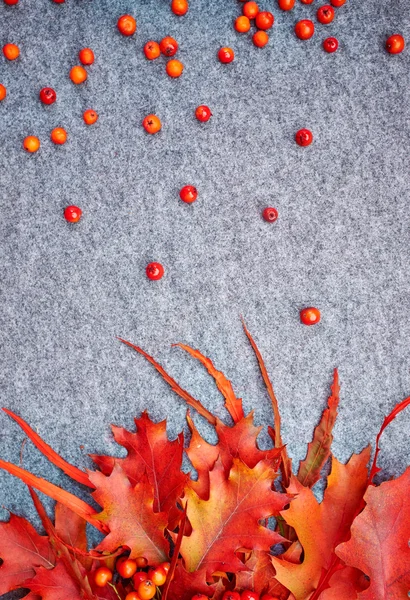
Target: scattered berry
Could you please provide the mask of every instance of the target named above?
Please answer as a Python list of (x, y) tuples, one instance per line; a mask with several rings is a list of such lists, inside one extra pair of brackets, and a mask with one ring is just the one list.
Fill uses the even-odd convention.
[(87, 125), (91, 125), (97, 122), (98, 118), (98, 116), (97, 112), (91, 109), (87, 109), (83, 114), (83, 117), (84, 121)]
[[(140, 557), (138, 557), (135, 559), (136, 563), (139, 568), (143, 568), (147, 566), (148, 564), (148, 562), (146, 558), (142, 556)], [(165, 563), (163, 564), (167, 564), (169, 563)]]
[(241, 594), (241, 600), (259, 600), (259, 594), (253, 591), (249, 590), (244, 590)]
[(53, 0), (54, 3), (65, 3), (65, 0)]
[(43, 104), (49, 105), (53, 104), (56, 100), (57, 99), (57, 95), (54, 89), (47, 87), (43, 88), (42, 88), (39, 94), (40, 99)]
[[(112, 571), (106, 567), (100, 567), (95, 571), (94, 578), (95, 584), (99, 587), (105, 587), (108, 582), (112, 581), (113, 575)], [(67, 221), (72, 222), (77, 222), (81, 215), (81, 210), (74, 206), (70, 206), (65, 209), (64, 215)], [(74, 213), (79, 217), (74, 219), (68, 218), (66, 214), (69, 209), (75, 209), (80, 212)]]
[(404, 50), (405, 46), (405, 41), (402, 35), (398, 34), (394, 34), (387, 39), (386, 44), (385, 46), (388, 53), (392, 54), (396, 54), (400, 53)]
[(186, 0), (172, 0), (171, 5), (171, 9), (174, 14), (178, 16), (184, 16), (188, 11), (189, 6), (188, 5), (188, 1)]
[(33, 136), (27, 136), (23, 141), (23, 146), (26, 151), (30, 153), (33, 153), (38, 151), (40, 147), (40, 141), (37, 137)]
[[(156, 591), (156, 586), (150, 580), (146, 579), (138, 585), (138, 595), (141, 600), (150, 600), (155, 595)], [(146, 266), (146, 274), (149, 280), (159, 280), (163, 277), (164, 273), (164, 268), (161, 264), (156, 262), (152, 262)], [(135, 587), (135, 575), (133, 579)]]
[(249, 31), (251, 27), (251, 25), (250, 21), (248, 17), (244, 15), (240, 15), (242, 16), (237, 17), (234, 23), (234, 27), (237, 32), (241, 33), (245, 33)]
[(11, 60), (9, 61), (15, 60), (19, 57), (20, 53), (19, 47), (17, 45), (10, 43), (8, 43), (3, 46), (3, 53), (6, 59)]
[(266, 207), (268, 208), (265, 208), (262, 214), (265, 221), (271, 222), (271, 223), (276, 221), (278, 217), (278, 212), (276, 208), (270, 207)]
[(118, 20), (117, 25), (118, 29), (122, 35), (126, 36), (130, 36), (134, 34), (136, 30), (136, 26), (137, 26), (135, 18), (132, 16), (127, 14), (121, 16)]
[(338, 44), (339, 46), (338, 40), (334, 37), (329, 37), (324, 40), (322, 45), (324, 50), (329, 53), (333, 53), (334, 52), (338, 49)]
[(321, 317), (320, 312), (317, 308), (312, 307), (308, 307), (300, 311), (300, 319), (303, 324), (308, 326), (313, 325), (319, 323)]
[(124, 557), (117, 560), (116, 565), (116, 569), (120, 576), (125, 579), (129, 579), (133, 577), (137, 570), (137, 566), (136, 561), (127, 557)]
[(334, 18), (335, 14), (334, 8), (330, 5), (325, 5), (320, 7), (317, 11), (317, 20), (322, 24), (328, 24), (332, 22)]
[(197, 190), (194, 186), (190, 185), (185, 185), (180, 191), (180, 197), (182, 201), (189, 204), (190, 204), (197, 200), (198, 194)]
[(84, 65), (90, 65), (94, 63), (95, 58), (93, 50), (89, 48), (84, 48), (79, 51), (79, 58), (80, 62)]
[(5, 99), (7, 95), (7, 91), (6, 87), (2, 84), (0, 84), (0, 101), (1, 101)]
[(298, 38), (302, 40), (306, 40), (311, 38), (314, 33), (314, 23), (310, 20), (306, 19), (298, 22), (295, 26), (295, 33)]
[(288, 11), (293, 9), (295, 4), (295, 0), (278, 0), (278, 4), (280, 9), (284, 11)]
[(160, 50), (165, 56), (170, 57), (174, 56), (176, 53), (178, 49), (178, 45), (177, 41), (173, 38), (169, 36), (167, 36), (161, 40), (160, 45), (159, 43)]
[(161, 129), (161, 122), (159, 118), (155, 115), (154, 114), (150, 114), (145, 117), (142, 124), (143, 124), (144, 129), (150, 134), (154, 134), (160, 131)]
[(240, 596), (239, 592), (235, 591), (227, 591), (223, 593), (222, 600), (240, 600)]
[(255, 32), (252, 38), (254, 45), (260, 48), (266, 46), (269, 40), (269, 35), (263, 30), (257, 30), (259, 31)]
[(295, 135), (295, 140), (298, 145), (304, 147), (308, 146), (312, 143), (313, 139), (313, 136), (311, 131), (307, 129), (303, 128), (303, 129), (298, 130)]
[[(102, 567), (97, 569), (95, 573), (95, 583), (100, 587), (105, 587), (106, 583), (112, 580), (113, 576), (111, 570), (106, 567)], [(64, 217), (67, 221), (71, 223), (75, 223), (79, 221), (82, 215), (82, 211), (79, 207), (73, 205), (67, 206), (64, 211)]]
[[(139, 584), (148, 579), (148, 574), (144, 571), (139, 571), (135, 573), (136, 574), (132, 577), (134, 588), (138, 589)], [(150, 263), (147, 267), (147, 275), (149, 278), (148, 272), (148, 268), (152, 265), (157, 265), (160, 263)]]
[(154, 569), (150, 569), (148, 572), (148, 578), (157, 586), (161, 586), (165, 583), (167, 576), (167, 575), (164, 569), (159, 566), (160, 567), (158, 567)]
[(197, 107), (195, 111), (195, 115), (198, 120), (202, 122), (206, 122), (210, 119), (212, 115), (211, 111), (208, 106), (204, 105), (201, 105)]
[(86, 81), (88, 74), (87, 76), (87, 71), (85, 70), (83, 66), (75, 66), (71, 68), (70, 75), (69, 75), (72, 82), (77, 85), (82, 83)]
[(252, 1), (247, 1), (243, 6), (243, 15), (247, 16), (250, 19), (254, 19), (257, 15), (259, 11), (259, 8), (256, 2)]
[(338, 8), (344, 5), (346, 1), (347, 0), (330, 0), (331, 4), (335, 7)]
[(65, 129), (59, 127), (52, 129), (50, 137), (52, 142), (57, 145), (63, 145), (67, 140), (67, 133)]
[(224, 47), (219, 50), (218, 55), (220, 62), (225, 64), (230, 63), (234, 60), (234, 52), (231, 48), (227, 47)]
[(12, 6), (17, 4), (19, 0), (4, 0), (4, 3), (9, 6)]
[(177, 78), (181, 76), (183, 72), (184, 68), (183, 64), (178, 60), (176, 59), (172, 59), (166, 63), (166, 71), (169, 76), (173, 78)]
[(152, 60), (157, 59), (160, 55), (160, 45), (155, 41), (150, 41), (145, 44), (144, 49), (144, 53), (145, 55), (148, 60)]
[[(151, 580), (147, 579), (148, 580), (142, 582), (138, 587), (137, 593), (141, 600), (151, 600), (155, 596), (156, 590), (156, 586)], [(151, 263), (147, 268), (147, 275), (149, 279), (154, 280), (159, 280), (163, 275), (163, 267), (158, 263)], [(148, 271), (149, 266), (152, 268)], [(156, 267), (152, 267), (153, 264)]]
[(312, 4), (314, 0), (300, 0), (302, 4), (308, 5)]
[(262, 11), (257, 14), (255, 20), (255, 24), (258, 29), (263, 30), (267, 30), (271, 28), (274, 22), (274, 18), (273, 14), (267, 11)]

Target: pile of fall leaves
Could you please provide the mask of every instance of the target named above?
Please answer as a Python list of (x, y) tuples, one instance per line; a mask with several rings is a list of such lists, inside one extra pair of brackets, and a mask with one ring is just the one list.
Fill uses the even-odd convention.
[[(264, 451), (256, 443), (261, 428), (254, 425), (252, 412), (246, 416), (229, 380), (215, 368), (211, 360), (186, 345), (179, 345), (206, 367), (224, 398), (232, 423), (225, 424), (176, 383), (153, 358), (138, 347), (121, 339), (151, 362), (176, 393), (215, 427), (219, 442), (213, 446), (199, 435), (188, 410), (187, 419), (191, 437), (186, 448), (182, 432), (173, 442), (166, 437), (166, 422), (153, 423), (145, 411), (136, 422), (136, 433), (113, 426), (114, 440), (128, 451), (126, 458), (92, 455), (98, 470), (83, 472), (60, 457), (21, 418), (6, 409), (7, 414), (19, 424), (34, 444), (55, 464), (78, 483), (89, 488), (94, 502), (102, 508), (100, 512), (74, 495), (10, 463), (0, 460), (0, 467), (27, 483), (46, 534), (41, 536), (25, 518), (11, 514), (9, 522), (0, 524), (0, 595), (19, 588), (28, 590), (27, 599), (62, 600), (123, 600), (130, 590), (129, 583), (117, 576), (112, 584), (102, 588), (95, 585), (94, 574), (103, 565), (113, 570), (119, 556), (145, 557), (153, 567), (168, 560), (171, 564), (165, 585), (157, 594), (163, 600), (189, 600), (197, 593), (219, 600), (227, 590), (253, 590), (259, 594), (269, 594), (281, 600), (405, 600), (410, 589), (410, 467), (398, 478), (375, 486), (374, 479), (378, 469), (379, 439), (386, 426), (410, 403), (410, 397), (399, 403), (385, 420), (376, 441), (375, 454), (370, 468), (370, 446), (344, 464), (331, 455), (332, 431), (336, 419), (339, 400), (338, 375), (335, 371), (327, 406), (296, 475), (281, 437), (278, 405), (263, 359), (250, 333), (244, 328), (256, 356), (273, 406), (274, 426), (267, 428), (274, 447)], [(331, 456), (331, 468), (322, 502), (317, 500), (312, 490)], [(48, 516), (34, 488), (56, 500), (54, 523)], [(87, 548), (86, 523), (103, 533), (103, 540), (93, 549)], [(180, 470), (185, 451), (196, 471), (197, 479)]]

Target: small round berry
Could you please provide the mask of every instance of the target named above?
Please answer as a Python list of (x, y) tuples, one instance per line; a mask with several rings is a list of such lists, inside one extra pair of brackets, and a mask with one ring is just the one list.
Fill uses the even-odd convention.
[(160, 55), (160, 46), (157, 41), (153, 41), (151, 40), (146, 43), (143, 50), (145, 55), (148, 60), (153, 60), (157, 59)]
[(278, 212), (276, 208), (270, 207), (266, 207), (263, 211), (262, 215), (265, 221), (272, 223), (275, 222), (278, 218)]
[(93, 50), (89, 48), (84, 48), (79, 51), (79, 58), (80, 62), (84, 65), (92, 65), (94, 62), (95, 58)]
[(198, 121), (202, 122), (206, 122), (211, 118), (212, 114), (212, 113), (208, 106), (204, 105), (201, 105), (197, 107), (195, 111), (195, 115)]
[(224, 47), (220, 49), (218, 53), (218, 57), (220, 62), (225, 64), (230, 63), (234, 60), (234, 51), (230, 48), (228, 47)]
[(328, 24), (332, 22), (334, 18), (335, 14), (334, 8), (330, 5), (325, 5), (320, 7), (317, 11), (317, 20), (322, 24)]
[(314, 0), (300, 0), (302, 4), (308, 5), (312, 4)]
[[(75, 223), (79, 221), (82, 215), (82, 209), (74, 205), (70, 205), (65, 208), (64, 213), (64, 217), (66, 221), (71, 223)], [(105, 570), (101, 572), (105, 573), (108, 578), (101, 586), (102, 588), (107, 582), (112, 580), (112, 573), (109, 569), (105, 567), (101, 567), (101, 569), (97, 569), (96, 573), (102, 569)], [(102, 573), (100, 577), (103, 577)], [(97, 585), (99, 585), (97, 582), (96, 580)]]
[(30, 153), (34, 153), (38, 151), (40, 147), (40, 140), (35, 136), (27, 136), (23, 141), (23, 146), (26, 151)]
[(168, 562), (163, 562), (165, 563), (161, 563), (159, 566), (165, 571), (166, 575), (168, 575), (170, 568), (170, 563)]
[(56, 100), (57, 99), (57, 95), (54, 89), (47, 87), (43, 88), (42, 88), (39, 94), (40, 101), (44, 104), (49, 105), (53, 104)]
[(189, 6), (187, 0), (172, 0), (171, 5), (171, 9), (174, 14), (178, 16), (184, 16), (188, 11)]
[(84, 122), (88, 125), (91, 125), (97, 122), (98, 118), (98, 116), (97, 112), (91, 109), (87, 109), (83, 114), (83, 118)]
[[(151, 600), (155, 596), (156, 592), (156, 586), (151, 580), (147, 579), (148, 580), (142, 582), (138, 587), (137, 593), (141, 600)], [(158, 265), (161, 267), (162, 271), (158, 268), (154, 269), (149, 275), (148, 272), (148, 266), (147, 269), (147, 274), (150, 279), (157, 280), (161, 278), (163, 274), (163, 269), (162, 265)], [(153, 277), (152, 273), (156, 273)]]
[(157, 586), (161, 586), (165, 583), (167, 576), (167, 575), (164, 569), (160, 567), (158, 567), (154, 569), (150, 569), (148, 572), (148, 578)]
[(338, 48), (339, 43), (336, 37), (329, 37), (324, 40), (322, 45), (324, 50), (329, 53), (331, 53), (335, 52)]
[(53, 0), (54, 3), (58, 3), (60, 4), (65, 3), (65, 0)]
[(241, 33), (245, 33), (249, 31), (251, 27), (251, 25), (250, 21), (248, 17), (244, 15), (240, 15), (242, 16), (237, 17), (234, 23), (234, 27), (237, 32)]
[[(133, 584), (135, 589), (137, 589), (140, 584), (148, 579), (148, 574), (144, 571), (137, 571), (133, 577), (132, 578)], [(159, 264), (157, 263), (150, 263), (154, 265)], [(147, 270), (149, 266), (150, 268), (150, 265), (148, 265)], [(147, 276), (149, 276), (148, 273), (147, 271)]]
[[(101, 567), (96, 570), (94, 574), (94, 578), (95, 584), (99, 587), (106, 587), (107, 583), (111, 582), (113, 578), (113, 574), (111, 570), (106, 567)], [(66, 217), (67, 221), (74, 222), (78, 221), (81, 215), (75, 221), (71, 221)], [(67, 207), (66, 212), (70, 208), (77, 208), (75, 207)]]
[(208, 596), (199, 593), (194, 595), (191, 598), (191, 600), (209, 600)]
[(268, 11), (263, 11), (258, 13), (255, 20), (255, 24), (258, 29), (263, 30), (267, 30), (271, 28), (274, 22), (274, 18), (273, 14)]
[(309, 308), (305, 308), (300, 311), (300, 319), (303, 324), (308, 326), (317, 324), (320, 320), (321, 316), (320, 312), (317, 308), (313, 307), (307, 307)]
[(125, 14), (120, 17), (117, 22), (117, 27), (121, 34), (125, 36), (131, 36), (135, 33), (137, 25), (135, 18), (129, 14)]
[(125, 600), (141, 600), (138, 595), (137, 592), (133, 591), (131, 592), (130, 592), (126, 595)]
[(82, 83), (86, 81), (88, 74), (87, 76), (87, 71), (85, 70), (83, 66), (74, 66), (70, 71), (70, 75), (69, 75), (72, 82), (77, 85)]
[(135, 560), (139, 568), (143, 568), (147, 566), (148, 564), (148, 562), (146, 558), (142, 556), (138, 557)]
[(173, 38), (169, 36), (167, 36), (161, 40), (160, 45), (159, 43), (160, 50), (165, 56), (170, 57), (174, 56), (176, 53), (178, 49), (178, 42)]
[(117, 560), (116, 565), (116, 569), (120, 576), (125, 579), (129, 579), (133, 577), (137, 570), (137, 566), (136, 561), (127, 557), (124, 557)]
[(145, 117), (142, 124), (147, 133), (151, 134), (155, 134), (159, 132), (161, 129), (162, 125), (160, 120), (156, 115), (152, 114), (150, 114)]
[(12, 6), (18, 4), (18, 1), (20, 0), (4, 0), (4, 3), (9, 6)]
[(67, 134), (66, 130), (60, 127), (59, 127), (52, 129), (50, 137), (52, 142), (57, 145), (64, 145), (67, 140)]
[(289, 11), (293, 9), (295, 4), (295, 0), (278, 0), (278, 4), (280, 9), (284, 11)]
[(180, 191), (180, 197), (183, 202), (190, 204), (197, 200), (198, 194), (196, 187), (195, 187), (191, 185), (185, 185)]
[(259, 594), (251, 590), (244, 590), (241, 594), (241, 600), (259, 600)]
[(256, 2), (252, 1), (247, 1), (243, 6), (242, 13), (250, 19), (255, 19), (259, 11), (259, 8)]
[(346, 1), (347, 0), (330, 0), (331, 4), (335, 7), (338, 8), (344, 5)]
[(169, 76), (173, 78), (177, 78), (181, 76), (183, 72), (184, 68), (184, 65), (178, 60), (176, 59), (172, 59), (166, 63), (166, 71)]
[(222, 600), (240, 600), (240, 596), (239, 592), (235, 591), (227, 591), (223, 593)]
[(402, 35), (398, 34), (394, 34), (387, 39), (386, 44), (385, 46), (388, 53), (393, 54), (398, 54), (402, 52), (404, 50), (405, 46), (405, 41)]
[(313, 136), (311, 131), (305, 128), (298, 130), (295, 135), (295, 140), (298, 145), (304, 147), (309, 146), (312, 142), (313, 140)]
[(2, 84), (0, 84), (0, 101), (1, 101), (5, 99), (7, 95), (7, 91), (6, 87)]
[(19, 57), (20, 53), (19, 47), (16, 44), (8, 43), (3, 46), (3, 53), (6, 59), (11, 60), (9, 61), (15, 60)]
[(302, 40), (306, 40), (311, 38), (314, 33), (314, 24), (311, 20), (305, 19), (296, 23), (295, 28), (295, 33), (298, 38)]
[(252, 38), (254, 45), (260, 48), (266, 46), (269, 41), (269, 35), (263, 30), (257, 30), (259, 31), (255, 32)]

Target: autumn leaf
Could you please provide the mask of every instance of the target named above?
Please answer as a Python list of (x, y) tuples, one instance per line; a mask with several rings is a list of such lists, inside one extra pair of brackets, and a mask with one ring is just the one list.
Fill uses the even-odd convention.
[(289, 594), (288, 590), (275, 579), (275, 570), (272, 563), (270, 553), (256, 550), (251, 553), (249, 558), (245, 563), (248, 571), (241, 571), (236, 574), (236, 584), (235, 589), (240, 590), (249, 589), (254, 591), (260, 595), (267, 594), (273, 595), (281, 600), (287, 598)]
[(57, 502), (55, 508), (55, 529), (59, 538), (71, 546), (83, 551), (87, 551), (86, 521), (62, 504)]
[(202, 569), (191, 572), (188, 572), (179, 560), (174, 573), (174, 577), (170, 584), (168, 597), (180, 600), (191, 600), (192, 596), (198, 593), (211, 597), (214, 593), (215, 589), (215, 585), (210, 584), (207, 582), (206, 569)]
[(206, 500), (209, 498), (210, 480), (209, 472), (213, 469), (219, 454), (219, 446), (210, 444), (199, 434), (188, 411), (186, 418), (191, 432), (191, 437), (189, 445), (185, 450), (190, 460), (198, 475), (197, 481), (190, 480), (189, 485), (201, 499)]
[(79, 585), (67, 572), (63, 562), (58, 562), (55, 568), (51, 569), (47, 569), (43, 567), (39, 567), (35, 569), (35, 576), (26, 582), (24, 587), (29, 588), (31, 592), (45, 600), (84, 600), (81, 594), (81, 589)]
[(260, 524), (260, 521), (278, 513), (290, 500), (285, 494), (278, 494), (272, 490), (272, 483), (276, 475), (271, 466), (261, 461), (252, 470), (239, 460), (235, 458), (228, 478), (219, 460), (210, 474), (210, 495), (208, 500), (203, 500), (191, 488), (186, 488), (186, 498), (188, 502), (187, 515), (193, 529), (192, 534), (183, 539), (180, 551), (188, 571), (201, 570), (205, 569), (209, 575), (216, 571), (236, 572), (247, 569), (234, 553), (241, 548), (254, 549), (268, 551), (273, 544), (280, 542), (284, 538)]
[(151, 566), (167, 560), (169, 545), (163, 534), (168, 522), (167, 513), (154, 513), (154, 496), (152, 487), (147, 478), (143, 477), (141, 481), (134, 486), (130, 482), (120, 465), (116, 464), (111, 474), (107, 476), (99, 472), (89, 473), (90, 479), (97, 489), (91, 494), (96, 501), (104, 510), (94, 517), (99, 522), (107, 526), (110, 532), (103, 540), (96, 549), (100, 551), (112, 552), (120, 546), (126, 546), (131, 550), (130, 557), (145, 556)]
[(338, 546), (336, 553), (346, 564), (359, 569), (370, 578), (370, 586), (359, 594), (359, 600), (402, 600), (408, 597), (408, 593), (410, 589), (410, 552), (409, 548), (410, 532), (410, 467), (403, 475), (394, 480), (383, 483), (378, 487), (369, 486), (364, 497), (366, 506), (361, 514), (356, 517), (351, 529), (351, 539)]
[(55, 563), (55, 558), (50, 547), (47, 536), (40, 536), (28, 521), (21, 517), (11, 514), (8, 522), (0, 524), (0, 595), (8, 592), (18, 587), (22, 586), (25, 581), (31, 578), (35, 575), (35, 567), (43, 567), (47, 569), (53, 568)]
[(370, 448), (366, 448), (360, 455), (353, 455), (345, 466), (333, 458), (331, 471), (322, 503), (318, 502), (310, 488), (305, 487), (293, 476), (288, 492), (297, 495), (292, 501), (288, 510), (281, 513), (287, 524), (294, 528), (304, 551), (304, 558), (302, 564), (292, 564), (285, 560), (273, 556), (272, 561), (276, 571), (276, 578), (295, 595), (296, 600), (303, 600), (318, 587), (323, 572), (332, 569), (335, 564), (334, 548), (345, 540), (363, 497), (367, 483), (367, 467), (370, 457)]

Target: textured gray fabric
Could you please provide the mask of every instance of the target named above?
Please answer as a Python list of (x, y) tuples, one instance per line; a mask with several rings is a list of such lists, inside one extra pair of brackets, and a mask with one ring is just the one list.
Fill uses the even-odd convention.
[[(1, 43), (12, 40), (21, 46), (21, 58), (12, 64), (0, 58), (0, 78), (10, 93), (0, 106), (1, 166), (1, 403), (23, 416), (62, 456), (82, 467), (89, 466), (88, 452), (116, 452), (108, 427), (111, 422), (133, 428), (132, 418), (146, 408), (156, 420), (168, 417), (171, 438), (184, 428), (185, 407), (147, 363), (114, 339), (117, 334), (139, 344), (158, 359), (181, 384), (219, 416), (224, 416), (223, 401), (202, 366), (169, 345), (180, 340), (204, 351), (232, 381), (247, 410), (255, 409), (257, 423), (272, 423), (272, 412), (254, 357), (241, 328), (241, 313), (265, 356), (283, 415), (283, 436), (295, 461), (301, 459), (327, 398), (333, 367), (339, 366), (342, 385), (340, 415), (335, 431), (334, 453), (343, 461), (373, 440), (385, 415), (410, 392), (409, 261), (409, 48), (400, 56), (389, 56), (382, 46), (387, 35), (401, 31), (410, 40), (408, 1), (347, 1), (330, 26), (319, 26), (309, 42), (297, 41), (292, 28), (298, 18), (314, 17), (319, 2), (283, 14), (271, 0), (260, 3), (277, 17), (268, 46), (260, 51), (231, 27), (241, 3), (193, 0), (187, 17), (175, 18), (166, 0), (68, 0), (61, 6), (47, 0), (22, 0), (15, 9), (0, 4)], [(384, 435), (380, 462), (387, 477), (401, 472), (408, 463), (410, 414), (402, 414)], [(166, 77), (164, 59), (148, 63), (141, 50), (146, 40), (175, 35), (186, 71), (178, 81)], [(33, 512), (26, 486), (0, 471), (0, 504), (28, 516)], [(23, 432), (4, 415), (0, 415), (0, 457), (19, 464)], [(23, 454), (24, 467), (72, 490), (70, 482), (27, 444)], [(81, 47), (92, 46), (97, 57), (85, 85), (75, 87), (67, 77)], [(130, 11), (138, 18), (138, 32), (131, 40), (120, 37), (115, 26), (118, 15)], [(310, 329), (299, 324), (299, 310), (308, 304), (320, 307), (323, 321)], [(160, 135), (147, 136), (140, 123), (148, 112), (158, 113), (164, 125)], [(146, 280), (144, 269), (150, 260), (162, 261), (167, 273), (159, 283)], [(310, 148), (297, 148), (292, 136), (299, 127), (310, 127), (316, 139)], [(39, 103), (38, 90), (46, 84), (57, 89), (58, 103), (47, 108)], [(198, 186), (197, 203), (187, 206), (178, 199), (179, 188), (188, 183)], [(22, 151), (22, 139), (30, 133), (40, 136), (41, 152), (31, 156)], [(83, 221), (72, 226), (61, 215), (69, 203), (83, 208)], [(221, 45), (231, 45), (236, 51), (235, 63), (223, 66), (215, 58)], [(214, 116), (208, 124), (199, 124), (192, 113), (199, 103), (209, 104)], [(48, 139), (54, 126), (68, 129), (69, 143), (57, 148)], [(320, 42), (330, 34), (340, 38), (340, 50), (331, 56), (323, 52)], [(259, 213), (267, 205), (277, 206), (280, 217), (275, 224), (264, 223)], [(94, 127), (85, 127), (81, 114), (86, 107), (96, 109), (101, 117)], [(201, 417), (194, 416), (199, 428), (213, 439)]]

